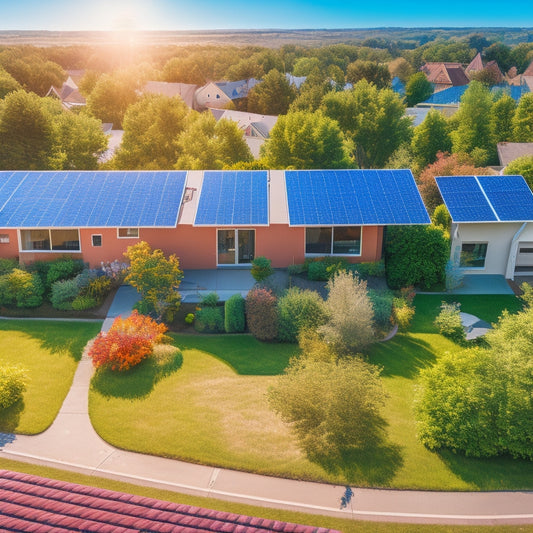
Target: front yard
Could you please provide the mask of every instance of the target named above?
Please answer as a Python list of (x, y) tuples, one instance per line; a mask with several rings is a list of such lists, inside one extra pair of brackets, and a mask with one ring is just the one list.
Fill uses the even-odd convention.
[[(181, 348), (183, 360), (169, 371), (160, 371), (151, 363), (144, 363), (129, 372), (117, 376), (103, 373), (92, 383), (89, 406), (92, 422), (101, 436), (116, 446), (141, 452), (178, 458), (190, 461), (298, 479), (390, 487), (459, 490), (522, 489), (532, 487), (533, 463), (503, 457), (490, 460), (475, 460), (447, 452), (433, 453), (424, 448), (417, 440), (412, 408), (412, 400), (419, 369), (430, 364), (444, 351), (458, 349), (454, 343), (438, 334), (432, 323), (443, 297), (419, 295), (414, 302), (418, 312), (409, 333), (398, 335), (391, 341), (374, 345), (369, 353), (369, 361), (383, 366), (383, 376), (389, 399), (384, 413), (388, 425), (388, 441), (382, 443), (364, 456), (349, 455), (334, 463), (322, 464), (313, 463), (299, 450), (289, 430), (268, 408), (265, 393), (298, 348), (294, 345), (261, 343), (247, 335), (206, 336), (174, 335), (174, 343)], [(502, 309), (517, 310), (519, 301), (510, 296), (461, 296), (453, 299), (462, 303), (462, 310), (490, 322), (496, 320)]]

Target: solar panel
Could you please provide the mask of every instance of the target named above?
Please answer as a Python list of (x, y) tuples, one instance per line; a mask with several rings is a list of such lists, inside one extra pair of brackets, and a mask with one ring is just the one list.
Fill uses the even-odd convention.
[(268, 175), (266, 171), (205, 171), (194, 224), (198, 226), (245, 226), (268, 225), (269, 221), (268, 210)]
[(171, 227), (176, 225), (186, 180), (186, 171), (142, 172), (131, 171), (103, 172), (0, 172), (0, 227)]
[(410, 170), (309, 170), (305, 171), (285, 171), (290, 226), (364, 225), (429, 224), (429, 218)]
[(486, 195), (501, 221), (522, 221), (533, 220), (533, 195), (528, 185), (522, 176), (511, 175), (507, 176), (479, 176), (478, 180)]
[(443, 199), (454, 222), (489, 222), (498, 220), (495, 212), (483, 191), (476, 177), (472, 176), (452, 176), (450, 177), (437, 177), (435, 178)]

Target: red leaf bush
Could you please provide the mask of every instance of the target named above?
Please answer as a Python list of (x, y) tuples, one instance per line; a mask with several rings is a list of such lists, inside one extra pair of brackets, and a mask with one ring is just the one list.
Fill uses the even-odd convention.
[(134, 311), (126, 320), (118, 316), (107, 333), (100, 333), (96, 338), (89, 352), (95, 368), (106, 367), (114, 371), (122, 371), (127, 370), (138, 364), (152, 354), (154, 345), (167, 341), (165, 334), (168, 328), (163, 324), (159, 324), (151, 318)]

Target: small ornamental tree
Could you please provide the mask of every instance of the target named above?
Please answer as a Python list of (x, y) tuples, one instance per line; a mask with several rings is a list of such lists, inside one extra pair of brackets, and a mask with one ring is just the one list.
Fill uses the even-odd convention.
[(105, 367), (115, 371), (122, 371), (127, 370), (138, 364), (152, 354), (154, 345), (167, 341), (165, 334), (167, 327), (163, 324), (159, 324), (149, 317), (134, 311), (126, 320), (118, 316), (107, 333), (99, 333), (90, 349), (89, 354), (93, 361), (93, 365), (97, 368)]
[(0, 410), (8, 408), (22, 398), (23, 394), (26, 389), (27, 375), (25, 370), (16, 366), (5, 366), (0, 368)]
[(258, 339), (264, 341), (271, 341), (276, 339), (278, 334), (278, 320), (276, 298), (270, 290), (262, 288), (251, 289), (247, 295), (245, 305), (248, 328), (251, 334)]
[(508, 164), (504, 171), (504, 175), (519, 175), (523, 176), (531, 189), (533, 186), (533, 156), (529, 155), (519, 157)]

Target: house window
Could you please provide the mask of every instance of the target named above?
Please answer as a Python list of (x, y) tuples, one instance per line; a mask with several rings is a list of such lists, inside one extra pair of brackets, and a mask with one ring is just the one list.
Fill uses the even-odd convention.
[(306, 228), (306, 238), (305, 253), (309, 255), (339, 255), (346, 256), (351, 255), (356, 256), (361, 255), (361, 226), (348, 226), (346, 227), (314, 227)]
[(102, 245), (102, 235), (100, 234), (94, 234), (91, 236), (92, 242), (92, 246), (95, 247), (101, 247)]
[(226, 229), (217, 231), (217, 249), (218, 255), (217, 264), (222, 265), (250, 264), (254, 258), (255, 252), (255, 230), (247, 229)]
[(0, 244), (8, 244), (10, 241), (9, 234), (0, 234)]
[(32, 230), (20, 230), (21, 250), (26, 251), (81, 251), (79, 235), (78, 229), (36, 229)]
[(488, 245), (488, 243), (462, 243), (460, 259), (460, 267), (469, 268), (484, 268)]
[(139, 236), (139, 228), (118, 228), (118, 238), (138, 238)]

